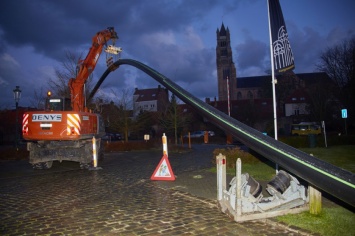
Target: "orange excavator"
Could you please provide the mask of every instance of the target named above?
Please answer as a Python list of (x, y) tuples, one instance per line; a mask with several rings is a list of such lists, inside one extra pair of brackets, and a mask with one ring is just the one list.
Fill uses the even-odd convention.
[[(66, 98), (52, 98), (48, 93), (44, 111), (36, 111), (26, 112), (23, 116), (22, 131), (23, 137), (27, 142), (27, 149), (30, 153), (29, 160), (32, 165), (35, 169), (47, 169), (51, 168), (53, 161), (72, 161), (79, 162), (81, 168), (90, 168), (93, 162), (93, 140), (96, 140), (97, 148), (96, 146), (97, 155), (99, 160), (103, 158), (103, 146), (101, 143), (101, 138), (105, 133), (105, 128), (104, 123), (100, 115), (91, 112), (86, 108), (84, 86), (89, 76), (93, 71), (102, 52), (104, 47), (106, 52), (116, 54), (120, 53), (123, 50), (114, 46), (115, 42), (118, 37), (113, 27), (110, 27), (97, 33), (92, 39), (92, 45), (85, 59), (79, 61), (76, 77), (69, 80), (69, 86), (71, 95), (70, 99)], [(111, 40), (113, 41), (113, 45), (106, 45)]]

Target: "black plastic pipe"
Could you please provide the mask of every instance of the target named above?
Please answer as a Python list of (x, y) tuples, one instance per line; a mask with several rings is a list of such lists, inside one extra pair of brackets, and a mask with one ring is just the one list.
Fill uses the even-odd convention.
[(163, 75), (144, 64), (134, 60), (128, 59), (120, 59), (108, 68), (104, 73), (89, 96), (89, 100), (94, 96), (97, 90), (110, 72), (125, 64), (133, 66), (141, 70), (156, 80), (182, 100), (194, 108), (211, 122), (223, 129), (226, 132), (231, 134), (244, 144), (275, 163), (297, 176), (303, 179), (312, 185), (332, 195), (355, 208), (355, 177), (353, 173), (340, 168), (309, 155), (301, 151), (276, 140), (232, 118), (206, 103), (198, 99)]

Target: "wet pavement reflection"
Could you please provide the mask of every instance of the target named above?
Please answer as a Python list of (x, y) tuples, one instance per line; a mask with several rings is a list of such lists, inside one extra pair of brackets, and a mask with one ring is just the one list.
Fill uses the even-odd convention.
[[(98, 164), (103, 169), (95, 171), (80, 170), (79, 164), (70, 162), (54, 163), (51, 170), (33, 170), (26, 161), (0, 161), (0, 235), (159, 235), (296, 235), (304, 233), (274, 224), (269, 221), (256, 221), (237, 223), (218, 210), (213, 196), (216, 192), (215, 185), (215, 174), (207, 173), (206, 169), (213, 166), (212, 162), (214, 145), (196, 145), (191, 152), (182, 154), (174, 153), (169, 153), (169, 160), (178, 181), (167, 183), (149, 180), (162, 156), (161, 151), (131, 152), (110, 153), (105, 155), (105, 161)], [(200, 188), (193, 187), (197, 180), (192, 177), (198, 175), (202, 182), (197, 182)], [(194, 193), (188, 190), (193, 188), (199, 190)]]

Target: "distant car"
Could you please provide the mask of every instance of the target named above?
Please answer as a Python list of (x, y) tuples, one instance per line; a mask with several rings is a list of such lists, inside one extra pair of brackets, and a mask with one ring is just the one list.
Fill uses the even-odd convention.
[(115, 133), (114, 136), (115, 140), (122, 140), (122, 135), (118, 133)]
[(111, 141), (115, 141), (123, 139), (122, 138), (121, 134), (117, 133), (106, 133), (105, 136), (102, 137), (103, 140)]
[[(204, 137), (204, 135), (205, 131), (193, 131), (195, 132), (191, 132), (190, 135), (191, 138), (197, 138)], [(188, 138), (188, 135), (184, 135), (185, 138)]]

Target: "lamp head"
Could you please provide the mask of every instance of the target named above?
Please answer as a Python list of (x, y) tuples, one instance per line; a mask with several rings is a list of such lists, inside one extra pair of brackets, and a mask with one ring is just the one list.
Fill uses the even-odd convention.
[(15, 102), (18, 103), (21, 97), (21, 91), (19, 86), (15, 86), (17, 87), (13, 90)]

